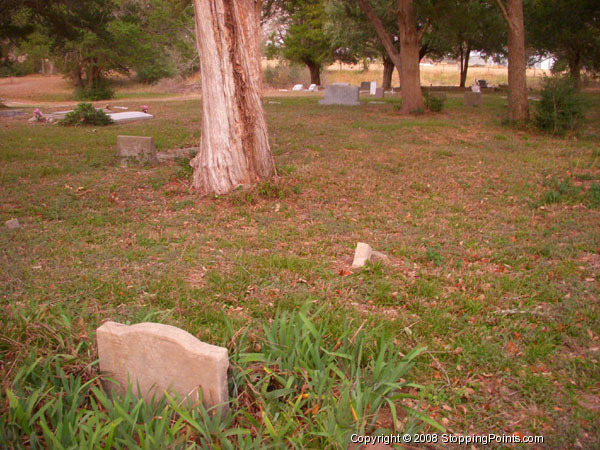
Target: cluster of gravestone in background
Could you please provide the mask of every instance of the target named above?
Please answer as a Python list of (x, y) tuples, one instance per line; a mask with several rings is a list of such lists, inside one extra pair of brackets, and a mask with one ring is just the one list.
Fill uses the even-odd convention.
[[(353, 86), (348, 83), (336, 83), (326, 86), (325, 91), (325, 97), (318, 102), (322, 105), (341, 105), (356, 106), (360, 105), (360, 93), (368, 91), (372, 98), (384, 98), (385, 93), (383, 88), (377, 87), (377, 82), (362, 82), (360, 86)], [(476, 84), (470, 90), (465, 92), (464, 97), (464, 102), (466, 106), (481, 106), (482, 100), (481, 87), (487, 87), (486, 80), (477, 80)], [(446, 98), (445, 92), (433, 92), (429, 95)], [(292, 91), (303, 91), (304, 87), (301, 83), (293, 87)], [(311, 84), (307, 91), (314, 92), (320, 89), (315, 84)], [(372, 103), (380, 103), (378, 102), (369, 102)]]

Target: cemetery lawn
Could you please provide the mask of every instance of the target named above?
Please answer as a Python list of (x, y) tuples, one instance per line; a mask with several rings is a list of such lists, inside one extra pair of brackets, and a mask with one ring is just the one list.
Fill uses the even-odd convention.
[[(204, 341), (238, 351), (240, 333), (246, 334), (251, 351), (259, 351), (263, 327), (280, 311), (296, 310), (308, 303), (319, 313), (314, 321), (326, 320), (332, 336), (362, 328), (372, 347), (380, 338), (403, 355), (418, 347), (426, 346), (407, 378), (424, 386), (419, 408), (453, 434), (501, 434), (544, 435), (544, 448), (592, 448), (600, 442), (600, 94), (588, 94), (590, 124), (579, 135), (558, 139), (527, 129), (506, 128), (501, 122), (506, 100), (500, 95), (485, 95), (482, 109), (465, 109), (461, 96), (450, 94), (445, 112), (406, 117), (399, 114), (392, 99), (359, 107), (319, 107), (316, 96), (265, 98), (271, 140), (280, 178), (219, 198), (200, 198), (190, 191), (191, 170), (187, 161), (137, 168), (120, 169), (115, 158), (116, 135), (153, 135), (159, 151), (199, 145), (201, 101), (152, 101), (152, 121), (100, 128), (28, 124), (24, 118), (0, 119), (0, 384), (0, 413), (5, 419), (10, 409), (6, 389), (18, 391), (14, 376), (33, 359), (63, 354), (77, 356), (79, 370), (96, 360), (94, 329), (107, 320), (130, 323), (148, 320), (179, 326)], [(390, 257), (351, 274), (350, 267), (356, 242), (365, 242)], [(8, 231), (3, 222), (15, 217), (22, 228)], [(142, 100), (113, 102), (138, 109)]]

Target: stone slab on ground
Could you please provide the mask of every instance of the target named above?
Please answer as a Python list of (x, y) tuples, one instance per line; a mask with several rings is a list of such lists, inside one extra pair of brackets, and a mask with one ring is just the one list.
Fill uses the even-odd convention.
[(60, 111), (54, 112), (49, 114), (49, 117), (55, 120), (61, 120), (65, 118), (68, 113), (73, 112), (73, 110), (67, 110), (65, 111)]
[(125, 393), (129, 382), (132, 386), (133, 393), (137, 395), (137, 385), (144, 400), (150, 401), (154, 395), (158, 398), (162, 397), (165, 391), (175, 393), (193, 405), (198, 403), (201, 391), (204, 405), (208, 407), (219, 406), (222, 412), (226, 411), (228, 400), (227, 370), (229, 366), (227, 349), (202, 342), (184, 330), (172, 326), (155, 323), (142, 323), (130, 326), (112, 322), (107, 322), (97, 329), (97, 340), (100, 369), (103, 375), (117, 381), (117, 386), (105, 379), (102, 386), (110, 393)]
[(117, 137), (117, 154), (121, 160), (121, 165), (125, 167), (131, 163), (136, 162), (141, 164), (158, 162), (154, 142), (152, 137), (136, 136), (124, 136), (122, 135)]
[(301, 84), (297, 84), (293, 86), (292, 91), (302, 91), (304, 88), (305, 87)]
[(192, 147), (188, 148), (178, 149), (169, 150), (165, 152), (157, 152), (156, 155), (158, 162), (164, 162), (173, 160), (178, 159), (190, 159), (194, 157), (199, 151), (199, 147)]
[(19, 110), (0, 110), (0, 117), (17, 117), (27, 115), (27, 113)]
[(326, 86), (324, 99), (318, 101), (320, 105), (343, 105), (356, 106), (360, 105), (359, 98), (359, 88), (356, 86), (351, 86), (347, 84), (338, 83)]
[(482, 94), (479, 92), (466, 91), (464, 94), (464, 102), (465, 106), (467, 106), (478, 107), (482, 105)]
[(135, 121), (152, 119), (153, 115), (141, 112), (130, 111), (132, 112), (111, 113), (107, 115), (112, 118), (114, 122), (118, 124), (131, 122)]

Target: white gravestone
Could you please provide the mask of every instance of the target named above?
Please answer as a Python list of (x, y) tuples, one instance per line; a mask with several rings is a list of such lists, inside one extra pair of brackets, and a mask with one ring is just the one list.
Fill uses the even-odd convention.
[(377, 86), (377, 82), (371, 82), (370, 85), (370, 95), (374, 96), (375, 95), (376, 95)]
[(296, 84), (298, 85), (294, 85), (292, 89), (294, 91), (302, 91), (304, 88), (305, 87), (301, 84)]

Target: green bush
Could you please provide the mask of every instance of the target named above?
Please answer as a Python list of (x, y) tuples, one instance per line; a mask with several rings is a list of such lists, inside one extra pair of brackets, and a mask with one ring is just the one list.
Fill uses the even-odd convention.
[(75, 100), (83, 100), (94, 101), (110, 99), (114, 97), (114, 91), (106, 80), (98, 80), (90, 86), (82, 87), (77, 88), (75, 92)]
[(274, 67), (268, 66), (264, 69), (264, 81), (267, 86), (282, 88), (301, 83), (306, 83), (307, 77), (301, 66), (294, 64), (289, 65), (287, 64), (281, 63)]
[(427, 109), (433, 112), (439, 112), (444, 109), (445, 105), (446, 98), (438, 95), (433, 95), (426, 91), (423, 92), (424, 102)]
[(556, 135), (563, 135), (566, 131), (573, 130), (580, 126), (583, 122), (584, 118), (584, 108), (583, 101), (579, 92), (570, 78), (558, 76), (556, 77), (547, 77), (544, 79), (543, 86), (541, 93), (541, 100), (537, 107), (536, 124), (540, 129)]
[(113, 122), (112, 118), (100, 110), (98, 110), (90, 103), (80, 103), (74, 110), (66, 115), (65, 118), (58, 122), (59, 124), (65, 126), (92, 125), (103, 126), (112, 124)]

